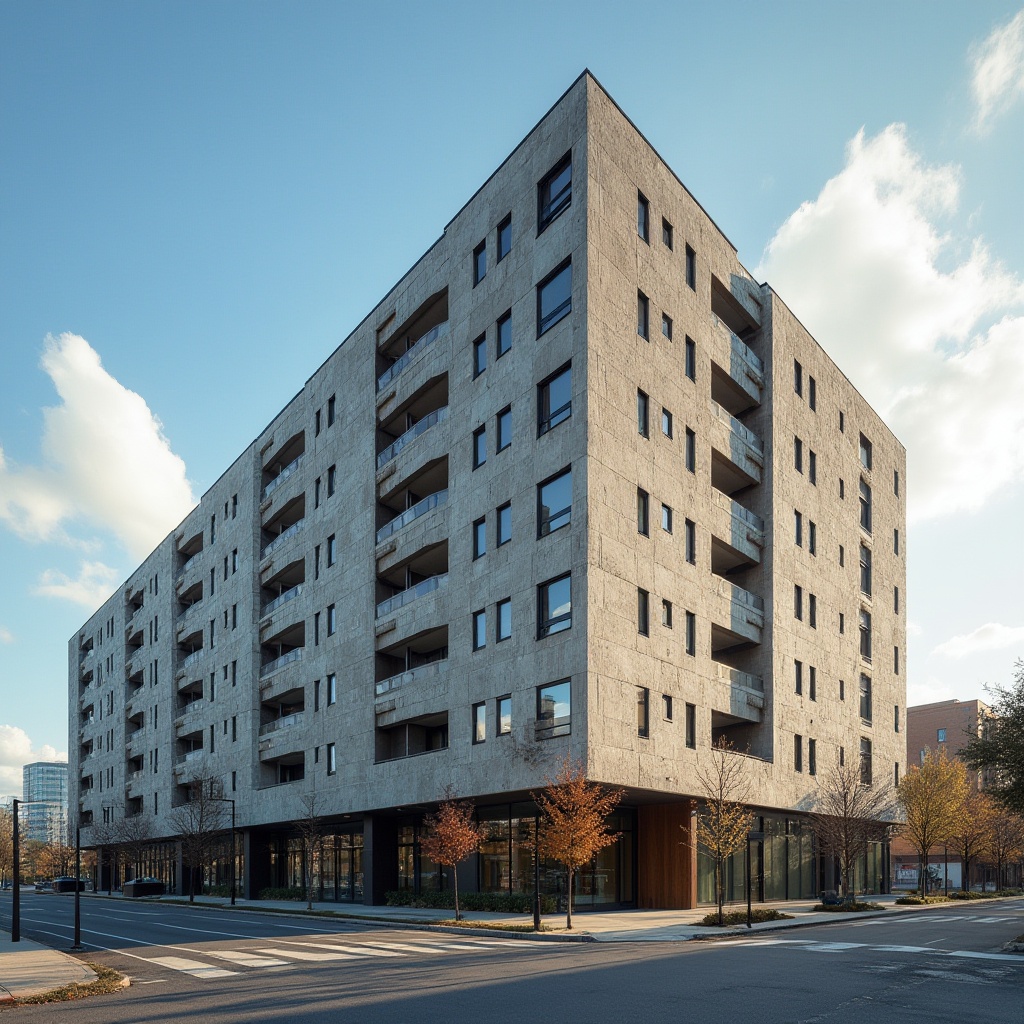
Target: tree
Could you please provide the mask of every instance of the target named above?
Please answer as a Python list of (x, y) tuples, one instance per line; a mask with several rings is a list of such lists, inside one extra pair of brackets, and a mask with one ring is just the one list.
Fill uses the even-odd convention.
[(749, 795), (749, 784), (745, 763), (728, 740), (723, 737), (717, 741), (706, 758), (698, 761), (695, 773), (704, 795), (704, 803), (696, 819), (696, 836), (698, 845), (704, 848), (715, 863), (715, 886), (719, 925), (724, 924), (724, 872), (726, 861), (746, 844), (754, 816), (745, 805)]
[(995, 778), (985, 789), (1008, 810), (1024, 816), (1024, 659), (1015, 662), (1013, 686), (1009, 687), (994, 686), (989, 690), (994, 696), (992, 703), (993, 716), (983, 723), (981, 735), (971, 737), (959, 755), (971, 769), (990, 770)]
[(187, 783), (188, 800), (171, 811), (169, 818), (173, 827), (178, 834), (182, 849), (183, 859), (189, 869), (189, 901), (194, 903), (195, 889), (195, 874), (198, 869), (201, 879), (214, 847), (219, 841), (219, 833), (223, 831), (226, 811), (217, 791), (217, 780), (206, 776), (195, 776)]
[(142, 872), (141, 866), (147, 848), (154, 838), (154, 829), (152, 819), (145, 812), (123, 816), (116, 824), (118, 843), (124, 859), (126, 868), (130, 863), (134, 877), (139, 877)]
[(6, 881), (13, 875), (13, 813), (8, 807), (0, 807), (0, 882)]
[(986, 855), (991, 847), (997, 809), (992, 800), (987, 794), (970, 790), (958, 813), (957, 821), (948, 839), (949, 847), (959, 855), (962, 867), (961, 880), (961, 890), (967, 892), (970, 888), (970, 867), (971, 863)]
[(840, 888), (843, 896), (849, 896), (856, 862), (869, 844), (884, 841), (889, 833), (895, 816), (894, 795), (889, 787), (873, 786), (863, 782), (859, 764), (837, 764), (818, 778), (818, 791), (810, 820), (811, 827), (822, 853), (835, 858), (840, 866)]
[(904, 812), (905, 820), (899, 833), (913, 845), (919, 857), (919, 889), (925, 890), (925, 866), (930, 850), (937, 845), (945, 844), (956, 830), (958, 815), (968, 795), (969, 787), (965, 768), (962, 762), (948, 758), (944, 750), (927, 751), (921, 764), (911, 768), (898, 785), (898, 796)]
[(426, 856), (440, 864), (451, 869), (454, 889), (456, 922), (461, 919), (459, 907), (457, 865), (477, 850), (485, 835), (485, 830), (475, 819), (475, 808), (470, 800), (458, 801), (450, 787), (445, 794), (445, 799), (434, 813), (425, 816), (424, 823), (426, 830), (421, 839), (421, 849)]
[(583, 764), (566, 755), (554, 780), (545, 778), (546, 786), (541, 792), (532, 794), (541, 815), (538, 846), (541, 855), (550, 857), (564, 865), (567, 871), (567, 929), (572, 930), (573, 884), (575, 872), (590, 862), (599, 851), (615, 841), (617, 834), (608, 829), (607, 818), (619, 804), (624, 792), (587, 781)]
[(303, 814), (295, 823), (302, 843), (304, 877), (307, 900), (307, 910), (312, 910), (314, 880), (318, 873), (317, 868), (322, 855), (324, 832), (323, 821), (318, 809), (318, 798), (314, 789), (302, 798)]
[(63, 842), (51, 842), (44, 845), (39, 854), (37, 865), (39, 873), (50, 878), (74, 876), (75, 870), (75, 847)]
[(1003, 874), (1005, 866), (1024, 853), (1024, 819), (1002, 808), (998, 808), (992, 818), (989, 848), (989, 853), (996, 866), (996, 886), (1002, 889), (1004, 882)]

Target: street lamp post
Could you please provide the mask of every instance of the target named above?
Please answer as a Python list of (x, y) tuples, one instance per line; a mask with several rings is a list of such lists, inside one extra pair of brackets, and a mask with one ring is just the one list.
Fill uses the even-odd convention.
[(541, 931), (541, 904), (539, 887), (540, 883), (539, 860), (539, 815), (535, 814), (534, 860), (534, 893), (533, 908), (534, 930), (538, 932)]
[(81, 923), (80, 900), (81, 874), (81, 849), (80, 816), (76, 819), (75, 842), (75, 891), (74, 914), (74, 941), (71, 951), (81, 951)]
[(211, 799), (221, 802), (228, 802), (231, 806), (231, 837), (230, 876), (230, 906), (236, 906), (236, 833), (235, 800), (231, 798), (219, 797), (214, 797), (211, 791)]
[(15, 797), (12, 802), (13, 814), (13, 869), (14, 875), (13, 888), (11, 936), (12, 942), (20, 942), (20, 856), (19, 833), (19, 818), (18, 809), (21, 801)]

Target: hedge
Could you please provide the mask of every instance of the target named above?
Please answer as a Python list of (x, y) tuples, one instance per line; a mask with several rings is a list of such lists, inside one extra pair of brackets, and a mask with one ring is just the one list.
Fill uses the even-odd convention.
[(302, 901), (306, 900), (306, 891), (301, 887), (272, 887), (260, 890), (258, 894), (258, 899), (263, 900), (281, 900)]
[[(460, 894), (459, 902), (460, 910), (502, 913), (531, 913), (533, 909), (533, 893), (489, 893), (469, 892)], [(450, 890), (415, 893), (410, 890), (393, 890), (385, 893), (385, 904), (391, 906), (431, 909), (454, 909), (454, 893)], [(541, 912), (550, 914), (557, 911), (556, 896), (541, 894)]]
[[(785, 914), (771, 908), (752, 908), (751, 915), (751, 923), (759, 923), (778, 920), (792, 919), (792, 915)], [(723, 914), (723, 920), (725, 925), (747, 924), (747, 913), (745, 909), (740, 911), (728, 911)], [(697, 923), (703, 926), (719, 926), (718, 911), (712, 911)]]

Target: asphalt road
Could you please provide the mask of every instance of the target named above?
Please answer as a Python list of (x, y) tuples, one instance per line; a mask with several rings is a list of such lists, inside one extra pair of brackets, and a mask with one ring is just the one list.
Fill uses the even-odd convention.
[[(710, 942), (557, 944), (420, 931), (346, 922), (318, 922), (274, 915), (82, 898), (84, 958), (115, 967), (134, 978), (129, 990), (76, 1003), (14, 1009), (17, 1021), (69, 1024), (160, 1024), (196, 1020), (208, 1024), (321, 1024), (356, 1021), (360, 1024), (390, 1024), (463, 1021), (514, 1022), (529, 1020), (588, 1022), (810, 1024), (1020, 1024), (1024, 1019), (1024, 956), (1001, 953), (1000, 944), (1024, 931), (1024, 901), (966, 905)], [(64, 949), (71, 943), (72, 897), (33, 893), (22, 900), (22, 934)], [(0, 901), (0, 919), (9, 919), (10, 898)]]

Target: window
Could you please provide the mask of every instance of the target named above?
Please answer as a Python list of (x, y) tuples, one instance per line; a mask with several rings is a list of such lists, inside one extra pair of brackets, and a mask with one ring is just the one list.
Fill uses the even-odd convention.
[(496, 324), (496, 335), (497, 357), (499, 359), (511, 349), (512, 345), (512, 324), (511, 309), (499, 318)]
[(795, 618), (802, 621), (803, 619), (803, 588), (798, 585), (794, 585), (794, 612)]
[(684, 455), (686, 468), (690, 473), (695, 473), (696, 467), (696, 440), (695, 433), (691, 428), (687, 427), (685, 431), (685, 450)]
[(482, 702), (472, 705), (472, 740), (473, 744), (477, 744), (485, 742), (486, 738), (486, 704)]
[(870, 596), (872, 592), (872, 565), (871, 550), (862, 543), (860, 546), (860, 589), (863, 594)]
[(663, 531), (670, 534), (673, 532), (673, 513), (671, 507), (662, 503), (661, 510), (661, 523)]
[(840, 635), (845, 635), (845, 615), (842, 611), (839, 614), (839, 631)]
[(808, 520), (808, 551), (812, 556), (816, 556), (816, 524), (812, 521)]
[(318, 679), (313, 682), (313, 709), (314, 713), (319, 712), (320, 708), (321, 688), (321, 681)]
[(895, 761), (894, 766), (894, 787), (898, 787), (900, 779), (899, 768), (899, 763)]
[(538, 436), (542, 435), (571, 416), (571, 366), (566, 366), (538, 385)]
[(899, 528), (894, 528), (893, 542), (894, 554), (899, 555), (900, 551), (899, 536)]
[(321, 478), (317, 476), (314, 486), (314, 508), (319, 508), (321, 497)]
[(869, 676), (865, 674), (860, 674), (860, 716), (863, 721), (868, 722), (872, 722), (872, 682)]
[(663, 218), (662, 225), (662, 235), (663, 243), (670, 251), (673, 247), (673, 227), (667, 220)]
[(638, 587), (637, 594), (638, 628), (638, 633), (643, 636), (649, 636), (650, 629), (649, 618), (649, 592)]
[(232, 496), (231, 503), (231, 517), (232, 519), (236, 518), (237, 514), (238, 502), (238, 498), (237, 494)]
[(662, 624), (664, 628), (671, 629), (673, 628), (673, 611), (671, 601), (664, 599), (662, 601)]
[(538, 184), (538, 235), (542, 232), (545, 228), (571, 205), (572, 193), (572, 166), (571, 152), (566, 154)]
[(696, 749), (696, 705), (688, 703), (685, 706), (685, 739), (686, 747), (692, 749)]
[(871, 636), (871, 614), (866, 610), (861, 608), (859, 616), (860, 648), (861, 656), (867, 661), (871, 661), (871, 649), (872, 645)]
[(803, 372), (802, 367), (799, 361), (794, 360), (794, 387), (795, 393), (799, 396), (803, 396)]
[(565, 575), (541, 584), (538, 588), (538, 637), (542, 638), (571, 628), (571, 574)]
[(640, 337), (649, 340), (649, 298), (643, 293), (638, 290), (637, 297), (637, 332)]
[(327, 493), (328, 497), (333, 496), (336, 489), (336, 466), (333, 465), (328, 468), (327, 481)]
[(671, 412), (663, 407), (662, 411), (661, 422), (663, 435), (671, 439), (673, 435), (673, 417)]
[(812, 593), (808, 595), (808, 618), (809, 624), (812, 629), (816, 629), (816, 595)]
[(808, 403), (811, 410), (816, 412), (816, 382), (814, 376), (808, 376)]
[(647, 492), (639, 488), (637, 490), (637, 527), (638, 533), (644, 536), (649, 536), (649, 496)]
[(813, 450), (809, 450), (808, 471), (809, 482), (813, 485), (817, 485), (816, 459), (816, 454)]
[(871, 533), (872, 525), (872, 502), (870, 486), (862, 479), (859, 486), (860, 520), (860, 525), (867, 533)]
[(326, 676), (326, 700), (327, 706), (331, 706), (335, 704), (337, 700), (337, 693), (336, 674), (331, 673)]
[(893, 592), (893, 609), (895, 614), (898, 614), (900, 609), (899, 592), (899, 588), (894, 585)]
[(543, 537), (569, 524), (571, 520), (572, 492), (572, 472), (570, 467), (538, 485), (538, 537)]
[(794, 770), (797, 772), (803, 772), (803, 737), (797, 733), (794, 737)]
[(840, 432), (845, 432), (845, 415), (843, 410), (839, 410), (838, 417), (839, 415), (839, 428)]
[(511, 540), (511, 503), (507, 503), (497, 509), (496, 514), (497, 518), (496, 545), (500, 547)]
[(510, 213), (498, 226), (497, 231), (497, 246), (496, 261), (499, 262), (505, 258), (510, 252), (512, 245), (512, 217)]
[(893, 483), (894, 494), (898, 497), (900, 492), (899, 487), (899, 470), (894, 468)]
[(332, 636), (336, 631), (336, 606), (332, 604), (328, 606), (326, 610), (327, 616), (327, 635)]
[(816, 775), (816, 740), (812, 738), (808, 738), (808, 774), (812, 776)]
[(840, 500), (845, 500), (845, 482), (841, 477), (838, 482), (839, 486), (839, 494)]
[(862, 467), (866, 470), (871, 470), (872, 466), (872, 443), (861, 433), (859, 437), (859, 446), (860, 460)]
[(802, 695), (803, 691), (803, 663), (799, 660), (794, 660), (794, 670), (795, 692), (798, 695)]
[(480, 426), (473, 432), (473, 469), (480, 468), (486, 461), (487, 456), (486, 437), (486, 426)]
[(794, 437), (794, 464), (796, 471), (802, 474), (803, 472), (803, 445), (802, 440), (798, 437)]
[(696, 348), (695, 342), (688, 336), (685, 340), (685, 374), (690, 380), (695, 380)]
[(496, 642), (500, 642), (511, 638), (512, 632), (512, 614), (511, 599), (507, 598), (498, 602), (496, 606)]
[(803, 545), (803, 519), (802, 514), (798, 511), (794, 510), (794, 519), (795, 541), (796, 545), (802, 547)]
[(482, 240), (473, 252), (473, 281), (474, 287), (486, 276), (486, 242)]
[(333, 566), (336, 560), (336, 535), (330, 535), (327, 540), (326, 563), (328, 567)]
[(321, 431), (321, 419), (322, 417), (321, 410), (317, 409), (315, 413), (315, 436), (318, 436)]
[(860, 777), (862, 785), (869, 786), (872, 784), (872, 745), (871, 740), (863, 737), (860, 741)]
[(648, 738), (650, 733), (649, 726), (649, 703), (650, 693), (648, 688), (642, 687), (637, 688), (637, 733), (639, 737)]
[(663, 708), (663, 716), (666, 721), (673, 721), (673, 699), (671, 695), (663, 694), (662, 696)]
[(328, 776), (336, 774), (336, 748), (335, 743), (331, 742), (326, 745), (326, 767)]
[(691, 564), (696, 564), (696, 530), (694, 521), (687, 519), (684, 522), (684, 535), (685, 557), (686, 561)]
[(811, 701), (816, 701), (816, 666), (808, 666), (808, 696)]
[(845, 549), (843, 545), (839, 545), (838, 551), (839, 561), (839, 567), (845, 567)]
[(696, 290), (696, 254), (694, 249), (687, 244), (685, 251), (685, 265), (686, 283), (691, 289)]
[(638, 192), (637, 207), (637, 232), (639, 237), (644, 241), (649, 244), (649, 222), (650, 218), (649, 203), (642, 193)]
[(486, 370), (487, 362), (486, 335), (481, 335), (472, 343), (473, 359), (473, 377), (476, 378)]
[(637, 394), (637, 425), (638, 433), (645, 438), (649, 436), (649, 396), (643, 391), (638, 389)]
[(486, 518), (482, 517), (473, 523), (473, 556), (474, 560), (483, 556), (486, 552)]
[(663, 313), (662, 316), (662, 333), (670, 342), (672, 339), (672, 319), (667, 314)]
[(893, 672), (898, 675), (900, 671), (900, 664), (899, 647), (894, 645), (893, 652)]
[(688, 656), (696, 656), (696, 614), (687, 610), (685, 614), (685, 634), (686, 652)]
[(937, 743), (946, 743), (946, 728), (942, 728), (937, 730)]
[(537, 712), (536, 739), (547, 739), (571, 734), (571, 702), (570, 681), (566, 679), (537, 687)]
[(473, 651), (481, 649), (486, 646), (486, 611), (482, 609), (472, 613), (472, 647)]
[(571, 262), (565, 262), (537, 286), (537, 336), (539, 337), (571, 312), (572, 276)]
[(334, 425), (336, 414), (336, 395), (331, 395), (328, 400), (327, 407), (327, 426), (330, 427)]
[(499, 452), (509, 447), (512, 442), (512, 415), (510, 407), (506, 407), (497, 414), (496, 419), (496, 451)]
[(231, 567), (232, 574), (236, 573), (238, 569), (238, 549), (234, 549), (232, 552), (231, 559), (232, 569)]
[(899, 733), (900, 731), (900, 709), (899, 705), (894, 705), (894, 732)]
[(496, 711), (497, 735), (507, 735), (511, 734), (511, 695), (506, 695), (496, 699)]

